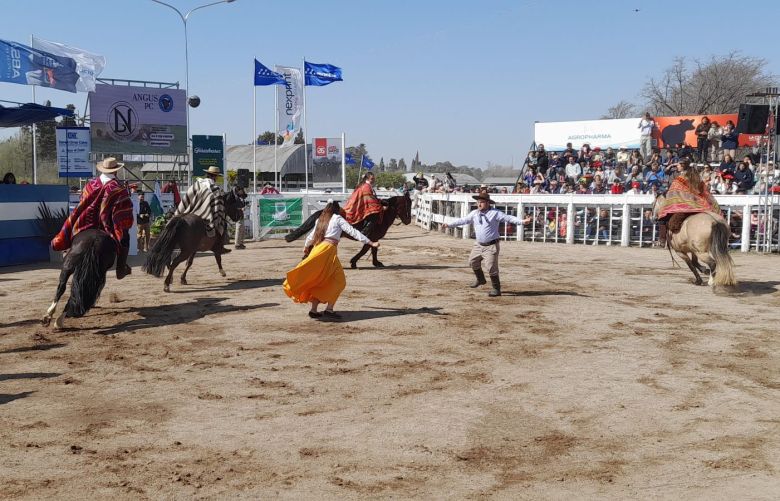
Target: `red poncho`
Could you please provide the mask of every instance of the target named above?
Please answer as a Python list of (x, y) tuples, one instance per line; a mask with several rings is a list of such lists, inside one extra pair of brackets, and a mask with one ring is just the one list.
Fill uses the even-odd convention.
[(52, 248), (57, 251), (62, 251), (71, 247), (73, 237), (79, 232), (88, 229), (100, 229), (112, 236), (118, 248), (125, 231), (133, 225), (133, 207), (127, 189), (121, 185), (116, 179), (111, 179), (104, 185), (98, 176), (89, 182), (85, 187), (78, 205), (66, 220), (62, 228), (52, 241)]
[(382, 214), (383, 210), (383, 206), (374, 193), (371, 185), (367, 183), (363, 183), (355, 189), (344, 207), (344, 218), (352, 225), (356, 224), (364, 219), (368, 216), (377, 213)]
[(677, 176), (673, 181), (667, 193), (665, 202), (659, 213), (660, 218), (676, 213), (692, 213), (711, 212), (720, 215), (720, 209), (718, 204), (714, 197), (708, 191), (704, 182), (700, 188), (700, 194), (695, 194), (688, 184), (687, 180), (681, 176)]

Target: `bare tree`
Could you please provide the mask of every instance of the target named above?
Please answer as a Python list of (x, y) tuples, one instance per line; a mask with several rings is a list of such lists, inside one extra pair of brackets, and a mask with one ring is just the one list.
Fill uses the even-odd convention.
[(731, 113), (737, 112), (740, 104), (745, 102), (745, 95), (763, 90), (771, 85), (776, 77), (766, 72), (767, 60), (741, 55), (736, 51), (724, 56), (714, 56), (706, 63), (695, 58), (690, 66), (683, 57), (676, 58), (672, 66), (658, 79), (652, 78), (644, 87), (642, 95), (647, 101), (649, 111), (655, 115), (693, 115)]
[(606, 114), (602, 115), (600, 119), (619, 119), (632, 118), (637, 115), (637, 109), (635, 105), (624, 100), (622, 100), (608, 109)]

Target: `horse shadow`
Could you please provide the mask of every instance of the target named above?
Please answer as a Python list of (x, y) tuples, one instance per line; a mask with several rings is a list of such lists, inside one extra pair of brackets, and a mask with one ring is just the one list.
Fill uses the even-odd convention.
[(426, 314), (438, 316), (448, 314), (440, 311), (442, 307), (401, 308), (377, 308), (369, 307), (369, 310), (341, 310), (338, 312), (343, 318), (336, 320), (331, 320), (326, 317), (322, 317), (320, 321), (324, 322), (341, 323), (346, 323), (364, 320), (370, 320), (382, 318), (404, 316), (409, 315)]
[(780, 281), (739, 281), (736, 286), (732, 286), (728, 287), (724, 286), (719, 286), (714, 289), (714, 292), (719, 295), (734, 295), (757, 296), (772, 294), (778, 292), (777, 286), (780, 285)]
[(590, 296), (571, 291), (543, 290), (539, 290), (537, 291), (502, 291), (502, 296), (528, 297), (549, 296), (567, 296), (586, 297), (590, 297)]
[(14, 394), (0, 394), (0, 405), (6, 404), (15, 400), (26, 398), (36, 392), (33, 391), (27, 391)]
[(0, 351), (0, 354), (22, 353), (26, 352), (39, 351), (47, 351), (52, 349), (61, 348), (67, 345), (63, 343), (50, 343), (48, 344), (41, 344), (9, 349)]
[(62, 375), (61, 373), (54, 373), (34, 372), (32, 373), (18, 373), (0, 374), (0, 381), (16, 380), (25, 379), (45, 379), (58, 377)]
[(456, 266), (440, 265), (414, 265), (395, 264), (391, 265), (386, 265), (382, 267), (366, 266), (356, 268), (356, 269), (363, 270), (401, 269), (408, 270), (433, 270), (450, 269), (467, 268), (467, 265)]
[(279, 306), (279, 303), (269, 303), (241, 306), (220, 304), (228, 298), (199, 298), (194, 301), (161, 306), (130, 307), (124, 313), (136, 313), (140, 318), (132, 319), (104, 330), (97, 330), (95, 334), (108, 335), (132, 332), (141, 329), (147, 329), (164, 326), (190, 323), (208, 316)]
[(40, 319), (24, 319), (26, 320), (21, 320), (4, 324), (0, 324), (0, 328), (20, 327), (29, 325), (40, 324)]
[(231, 282), (224, 285), (201, 288), (199, 288), (188, 286), (188, 290), (174, 290), (170, 292), (179, 294), (197, 292), (210, 292), (233, 291), (252, 289), (269, 287), (282, 286), (284, 279), (261, 279), (259, 280), (240, 280)]

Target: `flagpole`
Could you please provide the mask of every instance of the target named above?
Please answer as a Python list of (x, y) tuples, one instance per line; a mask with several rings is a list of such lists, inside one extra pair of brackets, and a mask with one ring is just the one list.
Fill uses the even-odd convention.
[(359, 184), (360, 184), (360, 176), (362, 168), (364, 156), (365, 156), (365, 153), (363, 153), (362, 157), (361, 155), (361, 160), (359, 165), (359, 169), (357, 177), (356, 186)]
[(342, 193), (346, 193), (346, 185), (345, 154), (346, 156), (345, 147), (345, 134), (346, 133), (342, 132), (341, 137), (341, 156), (342, 178)]
[(307, 194), (309, 188), (308, 165), (307, 137), (306, 105), (306, 91), (305, 56), (303, 59), (302, 73), (303, 81), (303, 90), (302, 94), (303, 100), (303, 119), (304, 123), (303, 132), (304, 147), (305, 169), (305, 190)]
[[(281, 181), (278, 177), (278, 137), (279, 123), (278, 116), (279, 112), (278, 105), (278, 88), (274, 85), (274, 107), (275, 113), (274, 124), (274, 185), (275, 189), (281, 192)], [(277, 67), (274, 63), (274, 71), (277, 71)]]
[[(36, 136), (36, 132), (37, 130), (35, 122), (32, 125), (32, 157), (33, 163), (32, 168), (33, 180), (33, 184), (37, 184), (37, 159)], [(36, 86), (32, 84), (32, 100), (35, 105), (36, 103), (36, 94), (35, 92)], [(32, 33), (30, 36), (30, 48), (33, 44), (34, 35)]]
[[(256, 155), (257, 138), (256, 129), (256, 86), (253, 77), (253, 135), (252, 139), (253, 151), (253, 193), (257, 193), (257, 178)], [(254, 60), (256, 61), (256, 56)], [(255, 68), (255, 73), (257, 71)]]

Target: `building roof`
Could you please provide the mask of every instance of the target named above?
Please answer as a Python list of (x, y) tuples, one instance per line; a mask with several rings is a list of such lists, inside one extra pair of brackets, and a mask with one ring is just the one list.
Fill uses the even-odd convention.
[[(235, 171), (242, 168), (253, 172), (253, 155), (256, 155), (257, 173), (265, 172), (274, 173), (274, 145), (257, 145), (254, 154), (252, 144), (249, 145), (236, 145), (227, 147), (227, 171)], [(305, 175), (304, 166), (305, 159), (303, 145), (297, 144), (283, 148), (278, 148), (276, 164), (282, 177), (291, 174)], [(186, 170), (187, 162), (181, 161), (176, 163), (168, 161), (168, 162), (145, 162), (140, 171), (144, 173), (155, 172), (167, 173), (176, 170), (178, 165), (181, 169)]]
[(518, 177), (500, 177), (497, 176), (493, 177), (487, 177), (482, 180), (482, 183), (488, 185), (499, 185), (514, 186), (517, 181)]

